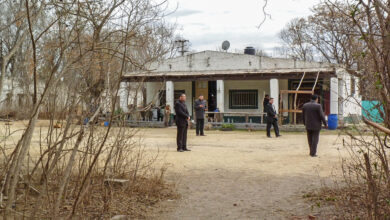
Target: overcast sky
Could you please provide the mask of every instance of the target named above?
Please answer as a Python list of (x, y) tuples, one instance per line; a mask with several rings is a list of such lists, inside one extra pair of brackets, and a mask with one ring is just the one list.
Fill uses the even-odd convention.
[(260, 29), (257, 28), (264, 16), (262, 12), (263, 0), (169, 0), (170, 8), (178, 7), (176, 12), (169, 16), (169, 20), (178, 24), (178, 34), (189, 40), (192, 44), (191, 49), (196, 51), (211, 50), (216, 50), (224, 40), (229, 40), (231, 44), (229, 51), (242, 50), (247, 46), (253, 46), (264, 50), (270, 53), (274, 47), (280, 46), (281, 43), (278, 37), (279, 31), (293, 18), (306, 16), (311, 13), (310, 8), (320, 1), (318, 0), (269, 0), (266, 10), (272, 17), (267, 19)]

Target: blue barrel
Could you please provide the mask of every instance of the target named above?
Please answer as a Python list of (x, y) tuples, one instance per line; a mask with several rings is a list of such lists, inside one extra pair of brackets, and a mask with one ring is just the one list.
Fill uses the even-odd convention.
[(330, 114), (328, 117), (328, 126), (329, 130), (336, 130), (338, 126), (338, 118), (337, 114)]

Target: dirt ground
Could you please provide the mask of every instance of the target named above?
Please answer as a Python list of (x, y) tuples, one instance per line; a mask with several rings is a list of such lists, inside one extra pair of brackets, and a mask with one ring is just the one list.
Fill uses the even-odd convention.
[(323, 213), (303, 198), (304, 195), (322, 186), (331, 184), (340, 169), (341, 156), (345, 154), (341, 148), (342, 139), (334, 132), (325, 131), (320, 138), (318, 157), (314, 158), (308, 156), (309, 152), (305, 133), (284, 133), (281, 138), (266, 138), (265, 132), (234, 131), (230, 132), (216, 131), (208, 131), (206, 137), (196, 137), (193, 130), (189, 131), (188, 145), (191, 152), (176, 153), (175, 136), (176, 129), (170, 128), (168, 129), (148, 129), (141, 132), (145, 137), (145, 142), (151, 151), (158, 149), (164, 154), (164, 161), (169, 164), (168, 175), (168, 180), (177, 182), (177, 187), (182, 196), (181, 200), (162, 203), (169, 211), (157, 214), (156, 219), (307, 219), (309, 214), (322, 219)]
[[(205, 137), (197, 137), (194, 130), (189, 130), (188, 147), (193, 151), (180, 153), (176, 151), (176, 128), (168, 128), (164, 129), (141, 129), (138, 135), (143, 138), (147, 151), (160, 154), (159, 163), (168, 165), (167, 176), (168, 181), (175, 184), (182, 198), (178, 200), (161, 202), (160, 207), (151, 209), (152, 215), (157, 219), (168, 220), (241, 219), (307, 219), (309, 214), (318, 216), (322, 220), (323, 212), (303, 198), (304, 195), (332, 182), (339, 174), (340, 170), (341, 156), (345, 155), (342, 149), (342, 139), (335, 132), (323, 131), (320, 140), (318, 152), (319, 157), (315, 158), (310, 157), (305, 133), (283, 133), (281, 138), (267, 138), (264, 132), (232, 131), (207, 131)], [(36, 129), (32, 144), (37, 145), (40, 129)], [(23, 128), (26, 122), (14, 123), (13, 127)], [(22, 132), (15, 132), (13, 141), (16, 143)], [(43, 122), (39, 122), (38, 127), (45, 126)]]

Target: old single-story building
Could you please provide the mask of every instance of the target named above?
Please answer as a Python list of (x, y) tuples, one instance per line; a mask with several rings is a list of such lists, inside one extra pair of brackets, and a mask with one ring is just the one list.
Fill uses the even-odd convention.
[[(153, 104), (157, 106), (174, 105), (180, 94), (184, 92), (187, 96), (187, 104), (191, 115), (194, 115), (193, 103), (199, 95), (203, 94), (208, 103), (209, 111), (218, 111), (226, 114), (225, 121), (234, 122), (242, 122), (242, 113), (249, 113), (252, 122), (261, 122), (261, 116), (263, 112), (263, 97), (268, 94), (275, 99), (274, 105), (283, 117), (283, 123), (292, 123), (295, 113), (297, 124), (301, 120), (299, 109), (305, 102), (309, 101), (311, 92), (319, 95), (326, 115), (337, 114), (340, 122), (350, 117), (361, 115), (361, 97), (359, 93), (358, 78), (353, 75), (353, 71), (347, 70), (341, 66), (327, 63), (301, 61), (292, 59), (273, 58), (248, 54), (242, 54), (212, 51), (203, 51), (169, 59), (151, 64), (148, 71), (127, 73), (122, 80), (122, 87), (124, 88), (134, 83), (145, 82), (144, 91), (139, 98), (144, 100), (146, 104)], [(122, 109), (126, 112), (130, 98), (125, 92), (121, 92), (120, 99)], [(299, 93), (295, 99), (296, 90), (307, 92)]]

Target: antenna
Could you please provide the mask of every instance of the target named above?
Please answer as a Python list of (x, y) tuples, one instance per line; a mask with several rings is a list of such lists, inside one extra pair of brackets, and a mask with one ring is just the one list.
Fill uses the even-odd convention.
[(186, 43), (190, 41), (186, 39), (177, 39), (176, 41), (175, 39), (175, 43), (179, 46), (176, 47), (178, 48), (181, 55), (182, 56), (184, 56), (185, 53), (188, 52), (188, 45)]
[(222, 43), (222, 49), (226, 52), (230, 47), (230, 42), (226, 40)]

